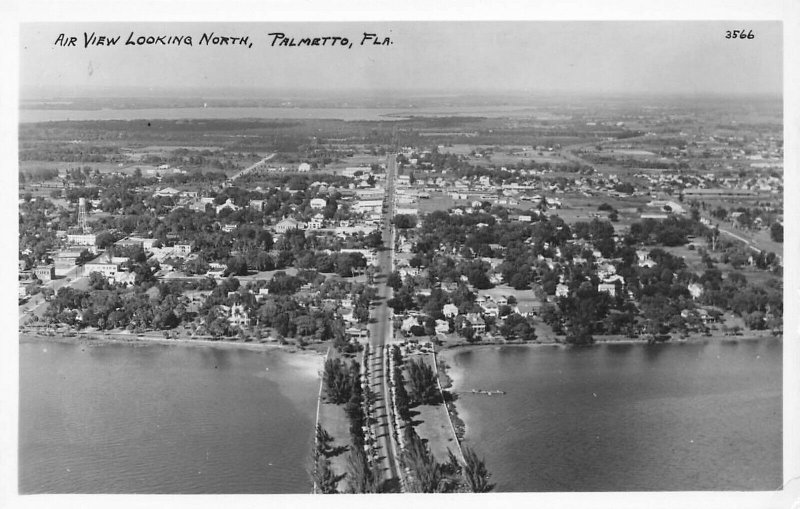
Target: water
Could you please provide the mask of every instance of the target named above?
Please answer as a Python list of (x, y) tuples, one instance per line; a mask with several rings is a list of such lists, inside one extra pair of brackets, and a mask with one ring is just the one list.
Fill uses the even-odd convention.
[(548, 119), (555, 118), (548, 113), (531, 108), (518, 106), (455, 106), (453, 107), (419, 108), (302, 108), (280, 107), (220, 107), (124, 109), (72, 110), (68, 109), (35, 109), (23, 108), (19, 110), (19, 123), (28, 123), (71, 120), (76, 121), (126, 120), (145, 119), (152, 120), (207, 119), (334, 119), (350, 121), (391, 121), (402, 120), (411, 116), (425, 116), (432, 117), (447, 116), (524, 117)]
[(318, 359), (278, 352), (154, 345), (135, 347), (124, 345), (87, 346), (38, 342), (20, 344), (20, 493), (308, 493), (312, 490), (306, 467), (313, 444), (313, 431), (316, 408)]
[(467, 426), (466, 443), (485, 456), (498, 491), (618, 491), (775, 490), (782, 484), (782, 343), (777, 339), (753, 341), (655, 345), (606, 345), (580, 349), (549, 347), (497, 347), (446, 352), (443, 358), (450, 364), (456, 390), (499, 389), (507, 391), (506, 396), (461, 395), (456, 404)]

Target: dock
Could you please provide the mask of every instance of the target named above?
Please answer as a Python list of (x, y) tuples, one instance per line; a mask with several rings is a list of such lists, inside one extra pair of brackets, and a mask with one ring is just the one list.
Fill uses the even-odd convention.
[(468, 391), (458, 391), (457, 394), (462, 394), (485, 395), (492, 396), (495, 395), (505, 395), (506, 393), (505, 391), (494, 389), (496, 390), (476, 389), (472, 389)]

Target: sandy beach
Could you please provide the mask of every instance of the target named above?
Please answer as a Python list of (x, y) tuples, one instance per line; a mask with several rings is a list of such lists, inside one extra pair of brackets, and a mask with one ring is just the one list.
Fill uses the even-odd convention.
[(212, 348), (230, 350), (267, 351), (283, 354), (284, 362), (296, 370), (303, 376), (317, 378), (324, 362), (324, 354), (314, 349), (300, 349), (292, 345), (282, 345), (275, 343), (261, 343), (219, 340), (189, 339), (169, 339), (150, 336), (139, 337), (132, 335), (128, 336), (120, 334), (109, 336), (99, 336), (95, 335), (93, 340), (83, 336), (67, 337), (56, 335), (52, 336), (27, 333), (19, 333), (19, 343), (58, 343), (75, 344), (93, 347), (98, 347), (106, 345), (121, 344), (137, 347), (142, 347), (153, 345)]

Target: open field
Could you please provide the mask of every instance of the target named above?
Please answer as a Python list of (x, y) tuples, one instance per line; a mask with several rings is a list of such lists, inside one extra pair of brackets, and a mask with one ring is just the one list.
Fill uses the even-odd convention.
[(501, 284), (489, 289), (477, 291), (482, 295), (487, 295), (495, 299), (502, 296), (507, 297), (512, 296), (516, 298), (518, 303), (525, 303), (537, 301), (539, 300), (535, 297), (534, 291), (530, 289), (526, 290), (517, 290), (505, 284)]
[[(344, 406), (323, 402), (319, 406), (319, 423), (334, 439), (330, 446), (337, 452), (343, 447), (345, 450), (329, 458), (331, 462), (331, 467), (336, 475), (344, 474), (347, 470), (347, 458), (349, 454), (347, 450), (350, 446), (349, 434), (350, 422), (344, 411)], [(345, 479), (340, 479), (338, 486), (338, 491), (344, 492), (347, 484)]]
[(420, 215), (439, 210), (446, 210), (456, 206), (469, 206), (470, 200), (454, 200), (448, 195), (444, 193), (431, 193), (430, 199), (422, 199), (418, 201), (417, 205)]

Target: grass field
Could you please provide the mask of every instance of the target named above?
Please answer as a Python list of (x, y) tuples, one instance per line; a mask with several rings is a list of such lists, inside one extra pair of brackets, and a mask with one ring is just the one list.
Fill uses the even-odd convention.
[[(457, 454), (458, 445), (450, 425), (449, 415), (443, 404), (435, 405), (419, 405), (411, 409), (412, 415), (412, 420), (415, 424), (415, 431), (429, 446), (434, 457), (440, 462), (446, 462), (448, 457), (447, 450), (451, 450)], [(408, 359), (421, 359), (433, 369), (433, 363), (429, 354), (416, 354), (408, 356)], [(405, 374), (406, 380), (409, 375)], [(413, 415), (416, 411), (417, 415)]]

